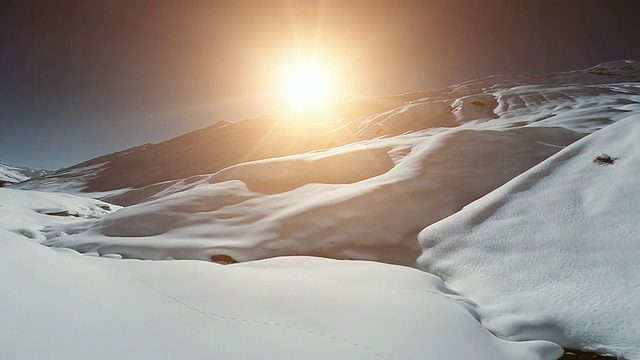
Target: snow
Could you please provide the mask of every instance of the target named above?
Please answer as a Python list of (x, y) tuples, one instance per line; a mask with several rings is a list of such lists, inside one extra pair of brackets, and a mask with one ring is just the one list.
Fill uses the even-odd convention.
[(97, 158), (57, 172), (43, 179), (32, 180), (15, 186), (16, 188), (91, 194), (103, 200), (122, 205), (130, 205), (145, 201), (166, 188), (190, 177), (208, 175), (233, 165), (254, 160), (263, 160), (366, 141), (383, 136), (390, 137), (438, 127), (479, 126), (485, 123), (488, 127), (523, 126), (559, 126), (581, 133), (590, 133), (634, 112), (638, 112), (640, 99), (637, 89), (640, 78), (640, 61), (622, 61), (613, 63), (606, 63), (590, 69), (544, 75), (496, 75), (441, 89), (359, 101), (335, 106), (336, 119), (292, 119), (284, 117), (268, 116), (231, 123), (223, 122), (156, 144), (148, 144)]
[[(49, 192), (57, 192), (73, 194), (81, 194), (86, 186), (87, 181), (105, 168), (106, 162), (87, 165), (78, 165), (68, 168), (59, 170), (50, 174), (11, 186), (18, 189), (46, 191)], [(100, 196), (104, 194), (96, 193), (94, 194), (86, 194), (90, 196)]]
[(158, 262), (108, 259), (83, 256), (69, 250), (51, 249), (0, 230), (0, 285), (6, 295), (0, 301), (0, 347), (7, 358), (34, 359), (60, 359), (81, 358), (104, 359), (177, 358), (325, 359), (330, 358), (365, 359), (420, 359), (427, 353), (440, 358), (496, 359), (501, 358), (540, 359), (557, 356), (563, 352), (558, 346), (548, 342), (511, 342), (498, 339), (483, 328), (474, 316), (473, 307), (449, 290), (437, 277), (413, 269), (369, 262), (352, 262), (300, 257), (282, 258), (229, 266), (193, 261), (170, 261)]
[[(562, 352), (556, 344), (639, 359), (640, 280), (633, 270), (639, 257), (637, 176), (640, 165), (640, 62), (622, 61), (571, 72), (543, 75), (498, 75), (442, 89), (350, 104), (344, 110), (350, 117), (325, 123), (286, 125), (273, 117), (211, 127), (170, 140), (108, 155), (33, 181), (0, 189), (0, 287), (10, 295), (0, 301), (0, 331), (0, 348), (17, 358), (203, 358), (388, 358), (557, 359)], [(218, 154), (210, 144), (210, 139), (224, 139), (222, 147), (237, 143), (255, 151), (241, 160), (228, 148)], [(592, 162), (602, 152), (615, 158), (613, 165)], [(121, 208), (85, 196), (116, 200), (127, 205)], [(251, 134), (252, 125), (269, 132)], [(110, 192), (85, 193), (102, 187)], [(33, 191), (69, 192), (83, 196)], [(139, 168), (120, 177), (121, 170)]]
[(0, 182), (16, 183), (28, 180), (30, 178), (42, 176), (49, 172), (46, 170), (36, 170), (24, 167), (18, 167), (10, 165), (0, 162)]
[[(0, 229), (24, 236), (30, 239), (42, 242), (48, 238), (64, 235), (69, 228), (85, 229), (89, 227), (99, 218), (120, 208), (119, 206), (108, 204), (102, 201), (65, 194), (57, 194), (34, 191), (27, 191), (4, 188), (0, 188)], [(50, 215), (67, 211), (68, 216)]]
[[(638, 83), (630, 82), (628, 75), (605, 76), (589, 74), (587, 70), (539, 78), (515, 76), (491, 77), (448, 88), (431, 96), (409, 101), (396, 108), (347, 122), (359, 140), (329, 149), (246, 162), (227, 167), (212, 175), (197, 175), (183, 180), (163, 182), (137, 189), (126, 189), (111, 198), (135, 203), (83, 233), (51, 239), (47, 245), (73, 248), (81, 252), (116, 252), (130, 258), (153, 259), (175, 258), (208, 260), (213, 256), (245, 261), (288, 255), (324, 256), (341, 259), (362, 259), (414, 266), (421, 250), (416, 240), (418, 234), (424, 227), (451, 215), (582, 137), (640, 111)], [(233, 133), (246, 141), (244, 132)], [(189, 163), (188, 159), (179, 159), (178, 164)], [(173, 155), (182, 153), (174, 148)]]
[(458, 129), (429, 135), (417, 134), (356, 144), (326, 151), (241, 164), (216, 173), (188, 188), (152, 201), (128, 207), (106, 218), (86, 232), (48, 240), (47, 245), (73, 248), (81, 252), (117, 252), (127, 257), (147, 259), (180, 258), (208, 260), (213, 256), (226, 255), (240, 262), (285, 255), (308, 255), (350, 259), (365, 259), (414, 266), (420, 250), (416, 240), (417, 233), (426, 225), (451, 215), (470, 202), (484, 195), (582, 136), (564, 129), (535, 127), (499, 131)]
[[(424, 251), (419, 261), (421, 269), (443, 276), (448, 285), (477, 302), (484, 325), (505, 339), (547, 339), (568, 347), (589, 349), (633, 359), (639, 359), (640, 319), (640, 277), (634, 269), (640, 257), (639, 218), (640, 198), (638, 194), (640, 167), (640, 115), (634, 115), (607, 127), (575, 143), (449, 218), (428, 227), (419, 235)], [(617, 159), (612, 165), (594, 163), (594, 159), (604, 152)]]

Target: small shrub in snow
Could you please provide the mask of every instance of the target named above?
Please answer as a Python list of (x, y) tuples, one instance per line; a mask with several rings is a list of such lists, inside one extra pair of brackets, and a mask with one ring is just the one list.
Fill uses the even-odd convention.
[(594, 353), (577, 350), (571, 349), (566, 349), (564, 355), (558, 360), (617, 360), (615, 359), (621, 360), (625, 359), (610, 356), (606, 355), (602, 355)]
[(212, 255), (211, 258), (212, 262), (220, 263), (223, 264), (233, 264), (239, 262), (230, 256), (222, 254), (218, 254), (216, 255)]
[(59, 211), (43, 212), (43, 214), (53, 216), (65, 216), (63, 217), (70, 216), (77, 217), (81, 216), (77, 213), (72, 213), (67, 210), (61, 210)]
[(603, 164), (607, 164), (609, 165), (614, 164), (615, 160), (617, 160), (617, 158), (612, 157), (607, 154), (603, 153), (595, 158), (594, 161), (596, 163)]

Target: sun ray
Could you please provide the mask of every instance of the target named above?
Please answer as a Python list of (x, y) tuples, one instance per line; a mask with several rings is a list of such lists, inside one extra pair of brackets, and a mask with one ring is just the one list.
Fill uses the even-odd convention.
[(314, 57), (318, 55), (320, 41), (323, 30), (325, 13), (326, 13), (326, 0), (325, 1), (321, 1), (319, 5), (318, 14), (316, 22), (316, 26), (314, 36), (313, 44), (312, 53)]
[(292, 1), (287, 1), (287, 11), (290, 25), (293, 39), (295, 48), (299, 57), (302, 46), (301, 45), (301, 38), (296, 19), (294, 8)]

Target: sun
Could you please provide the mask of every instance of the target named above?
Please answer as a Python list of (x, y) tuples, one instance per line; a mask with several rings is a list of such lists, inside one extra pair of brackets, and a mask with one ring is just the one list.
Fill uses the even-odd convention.
[(331, 102), (333, 94), (332, 79), (327, 67), (315, 61), (308, 61), (304, 62), (297, 62), (284, 68), (282, 91), (286, 106), (288, 112), (298, 113), (303, 112), (308, 112), (325, 108)]

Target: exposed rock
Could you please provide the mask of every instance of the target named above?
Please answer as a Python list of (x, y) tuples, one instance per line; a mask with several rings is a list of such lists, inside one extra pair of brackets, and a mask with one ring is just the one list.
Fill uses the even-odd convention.
[(594, 353), (571, 349), (565, 349), (565, 354), (559, 360), (616, 360), (614, 359), (621, 360), (625, 359), (610, 356), (606, 355), (602, 355)]
[(221, 254), (217, 254), (219, 255), (215, 255), (211, 256), (211, 260), (214, 262), (222, 264), (232, 264), (237, 263), (237, 260), (227, 255)]
[(42, 214), (53, 216), (68, 216), (79, 217), (79, 214), (75, 213), (71, 213), (67, 210), (62, 210), (60, 211), (49, 212), (45, 212)]

